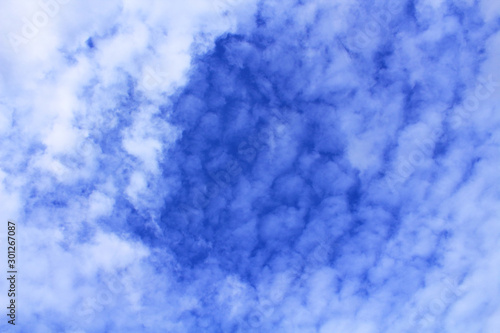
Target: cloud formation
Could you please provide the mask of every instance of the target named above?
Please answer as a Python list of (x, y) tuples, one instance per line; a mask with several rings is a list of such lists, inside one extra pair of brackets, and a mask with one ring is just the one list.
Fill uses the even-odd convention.
[(43, 0), (35, 4), (7, 4), (0, 27), (6, 36), (1, 45), (0, 135), (5, 147), (0, 152), (0, 195), (2, 220), (13, 219), (19, 223), (19, 265), (22, 270), (19, 328), (23, 332), (494, 332), (499, 322), (499, 259), (495, 249), (499, 236), (499, 125), (500, 79), (498, 67), (500, 8), (494, 1), (312, 2), (277, 1), (161, 2), (112, 1), (107, 3)]

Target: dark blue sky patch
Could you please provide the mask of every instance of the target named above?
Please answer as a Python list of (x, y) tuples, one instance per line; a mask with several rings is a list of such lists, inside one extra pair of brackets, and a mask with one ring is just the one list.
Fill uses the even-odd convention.
[(95, 46), (92, 38), (91, 37), (87, 39), (86, 44), (90, 49), (93, 49)]

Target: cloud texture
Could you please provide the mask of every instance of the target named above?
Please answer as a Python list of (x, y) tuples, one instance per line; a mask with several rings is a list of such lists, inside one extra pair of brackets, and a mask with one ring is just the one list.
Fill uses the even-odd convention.
[(494, 0), (472, 1), (203, 1), (43, 1), (26, 3), (5, 2), (0, 28), (3, 32), (0, 73), (0, 184), (1, 220), (15, 219), (19, 226), (19, 332), (495, 332), (500, 322), (500, 257), (497, 250), (500, 238), (500, 153), (500, 62), (500, 7)]

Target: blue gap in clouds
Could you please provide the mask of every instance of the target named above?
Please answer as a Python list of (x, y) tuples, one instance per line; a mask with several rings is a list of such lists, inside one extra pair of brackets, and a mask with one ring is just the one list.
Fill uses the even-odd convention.
[[(171, 150), (172, 158), (161, 167), (174, 172), (179, 184), (178, 190), (165, 198), (165, 205), (161, 213), (161, 226), (172, 238), (165, 240), (177, 255), (180, 262), (188, 266), (200, 265), (209, 255), (215, 255), (223, 268), (251, 278), (258, 268), (272, 263), (285, 251), (291, 251), (309, 217), (307, 209), (314, 209), (324, 197), (336, 195), (346, 198), (350, 214), (356, 214), (360, 205), (365, 204), (360, 181), (344, 158), (342, 135), (334, 146), (329, 145), (336, 137), (336, 129), (324, 123), (322, 114), (313, 105), (321, 101), (317, 108), (341, 103), (335, 94), (327, 92), (308, 101), (301, 91), (309, 78), (301, 66), (302, 54), (297, 41), (286, 39), (274, 40), (271, 34), (258, 27), (250, 37), (229, 34), (217, 40), (214, 52), (197, 59), (188, 85), (173, 98), (173, 113), (169, 120), (184, 130), (182, 137)], [(418, 84), (411, 88), (405, 75), (399, 83), (385, 72), (397, 47), (387, 42), (380, 47), (378, 53), (366, 59), (353, 59), (374, 73), (378, 72), (377, 83), (383, 87), (400, 84), (406, 98), (404, 106), (404, 126), (416, 122), (425, 103), (424, 93)], [(276, 120), (270, 111), (273, 107), (281, 110), (288, 129), (292, 128), (290, 141), (298, 146), (289, 159), (283, 158), (289, 151), (277, 151), (273, 157), (265, 143), (255, 149), (255, 156), (247, 160), (240, 156), (238, 146), (261, 130), (270, 127)], [(333, 173), (333, 167), (325, 168), (325, 175), (332, 174), (331, 178), (353, 179), (354, 183), (337, 190), (335, 180), (328, 184), (314, 184), (321, 191), (313, 190), (315, 167), (326, 166), (330, 161), (339, 169)], [(400, 206), (388, 204), (393, 220), (386, 221), (389, 235), (393, 234), (399, 226)], [(222, 182), (214, 178), (213, 173), (226, 170), (226, 165), (232, 161), (237, 164), (239, 171)], [(306, 213), (290, 215), (292, 219), (302, 219), (292, 231), (280, 219), (290, 218), (282, 212), (293, 211), (306, 204)], [(346, 243), (364, 227), (363, 218), (354, 218), (355, 222), (342, 237)], [(299, 158), (315, 154), (319, 161), (299, 172)], [(256, 230), (250, 229), (246, 238), (238, 236), (237, 230), (250, 221), (257, 221)], [(272, 176), (272, 182), (264, 192), (254, 192), (261, 177)], [(240, 204), (239, 200), (250, 204), (251, 209), (244, 213), (235, 208)], [(385, 148), (384, 162), (389, 163), (394, 143)], [(274, 59), (264, 58), (264, 49), (273, 47)], [(406, 14), (415, 16), (414, 3), (409, 1)], [(241, 197), (243, 183), (250, 189), (245, 193), (256, 197)], [(268, 80), (270, 87), (263, 89), (261, 78)], [(447, 47), (452, 50), (455, 42), (451, 38)], [(273, 165), (274, 160), (282, 161), (283, 165)], [(272, 223), (265, 229), (266, 218)], [(281, 233), (288, 233), (286, 238), (281, 237)]]
[[(246, 160), (238, 155), (238, 148), (241, 143), (268, 126), (268, 121), (263, 114), (254, 113), (254, 109), (259, 107), (269, 109), (268, 103), (277, 96), (266, 96), (273, 91), (259, 89), (255, 80), (266, 72), (265, 68), (250, 68), (244, 61), (242, 67), (232, 66), (228, 57), (243, 56), (236, 55), (238, 44), (244, 41), (242, 36), (229, 35), (218, 40), (214, 52), (199, 60), (193, 79), (178, 96), (174, 108), (173, 123), (185, 128), (182, 138), (173, 149), (176, 157), (183, 185), (177, 194), (166, 199), (165, 206), (161, 217), (163, 227), (171, 228), (181, 235), (182, 241), (170, 244), (179, 257), (180, 261), (189, 266), (199, 264), (211, 253), (216, 255), (224, 268), (231, 270), (236, 270), (244, 276), (251, 277), (251, 265), (241, 265), (262, 249), (270, 244), (261, 243), (255, 247), (232, 238), (232, 230), (248, 222), (248, 217), (242, 216), (228, 206), (232, 199), (240, 178), (250, 176), (256, 161), (266, 150), (264, 143), (256, 149), (254, 159)], [(210, 174), (212, 166), (224, 166), (224, 160), (235, 162), (241, 171), (228, 182), (219, 186)], [(279, 203), (269, 205), (255, 206), (257, 217), (272, 213)], [(296, 205), (297, 199), (292, 196), (287, 200), (284, 196), (285, 205)], [(210, 112), (215, 123), (208, 126), (203, 125)], [(205, 197), (200, 204), (193, 202), (194, 193)], [(193, 239), (211, 244), (212, 248), (197, 245)], [(196, 112), (186, 107), (196, 102)], [(247, 119), (242, 126), (237, 117), (243, 117)], [(212, 126), (216, 126), (220, 131), (213, 133)], [(241, 131), (234, 131), (236, 121)], [(227, 90), (227, 86), (235, 86), (234, 90)], [(256, 258), (262, 264), (266, 261)], [(253, 244), (256, 239), (247, 241)]]
[[(309, 77), (301, 43), (306, 39), (315, 37), (312, 33), (295, 31), (292, 20), (287, 20), (277, 29), (266, 23), (262, 9), (257, 16), (257, 29), (248, 36), (228, 34), (218, 39), (212, 52), (196, 59), (187, 85), (172, 98), (173, 110), (168, 120), (183, 130), (182, 138), (178, 140), (161, 166), (165, 175), (175, 178), (176, 189), (166, 196), (159, 223), (165, 235), (165, 239), (157, 239), (153, 232), (144, 226), (142, 213), (127, 207), (130, 223), (147, 243), (169, 247), (184, 268), (203, 267), (208, 256), (214, 258), (225, 272), (234, 273), (249, 281), (254, 281), (264, 268), (280, 267), (285, 257), (301, 256), (296, 246), (317, 210), (318, 224), (324, 223), (324, 229), (342, 227), (337, 223), (338, 215), (318, 209), (326, 198), (339, 198), (347, 203), (344, 219), (350, 221), (335, 240), (339, 249), (327, 259), (331, 265), (338, 261), (344, 245), (364, 245), (365, 230), (370, 233), (376, 221), (383, 227), (373, 243), (361, 250), (378, 251), (377, 242), (394, 235), (398, 230), (404, 207), (399, 202), (383, 204), (390, 217), (377, 221), (358, 215), (364, 205), (380, 205), (383, 198), (369, 202), (363, 195), (361, 180), (345, 158), (346, 141), (336, 126), (335, 112), (349, 109), (358, 98), (356, 85), (347, 91), (319, 91), (309, 100), (303, 91), (315, 78)], [(440, 46), (438, 42), (425, 52), (427, 63), (408, 65), (398, 77), (389, 72), (400, 49), (401, 40), (388, 36), (373, 53), (351, 58), (361, 83), (375, 83), (373, 90), (391, 88), (404, 94), (403, 127), (418, 121), (424, 107), (436, 100), (429, 99), (420, 83), (410, 85), (409, 78), (415, 66), (443, 67), (444, 53), (457, 52), (461, 39), (447, 35)], [(409, 0), (403, 9), (404, 17), (392, 24), (391, 29), (397, 25), (404, 32), (418, 33), (415, 3)], [(282, 124), (288, 136), (288, 141), (276, 137), (273, 149), (267, 140), (249, 148), (249, 141), (265, 130), (273, 131)], [(389, 165), (396, 143), (388, 142), (384, 148), (384, 164)], [(236, 163), (237, 171), (227, 177), (218, 178), (218, 172), (227, 172), (230, 163)], [(326, 61), (329, 50), (313, 61)], [(249, 153), (241, 154), (241, 143)], [(279, 116), (272, 114), (271, 109), (278, 109)], [(182, 278), (190, 279), (188, 271)], [(304, 166), (304, 159), (312, 161)], [(303, 261), (296, 266), (308, 265)], [(417, 265), (426, 264), (421, 259)], [(369, 293), (369, 287), (361, 293)]]

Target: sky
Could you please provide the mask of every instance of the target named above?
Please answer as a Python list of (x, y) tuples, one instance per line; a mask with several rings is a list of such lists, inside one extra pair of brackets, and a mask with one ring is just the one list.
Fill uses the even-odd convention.
[(0, 266), (7, 276), (7, 221), (16, 222), (16, 325), (7, 322), (9, 280), (0, 283), (3, 310), (0, 332), (171, 332), (420, 333), (496, 333), (500, 324), (500, 4), (495, 0), (331, 0), (184, 0), (119, 0), (97, 1), (58, 0), (0, 1), (0, 236), (4, 260)]

